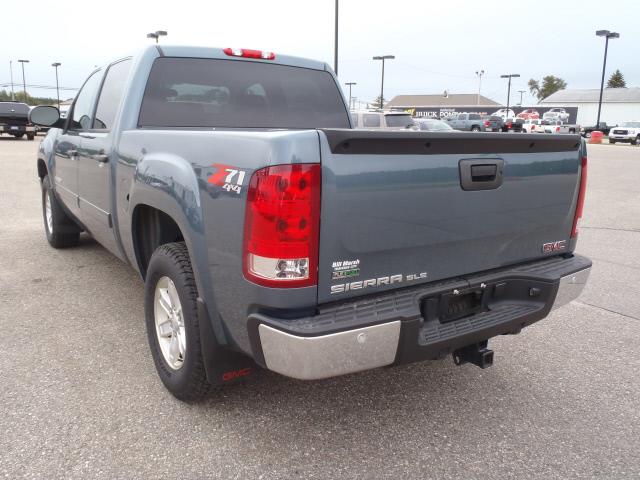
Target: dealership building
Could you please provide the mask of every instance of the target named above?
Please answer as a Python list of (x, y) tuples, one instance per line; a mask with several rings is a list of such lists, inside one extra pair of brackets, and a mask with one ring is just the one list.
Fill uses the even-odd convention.
[[(610, 125), (616, 125), (625, 121), (640, 120), (640, 88), (604, 88), (600, 120)], [(539, 102), (540, 107), (577, 107), (577, 123), (581, 125), (596, 125), (598, 105), (600, 89), (565, 89), (557, 92)]]
[(501, 108), (501, 104), (481, 95), (475, 94), (441, 94), (439, 95), (398, 95), (385, 104), (385, 109), (402, 110), (407, 111), (416, 117), (437, 118), (441, 118), (449, 116), (454, 113), (458, 112), (479, 113), (483, 115), (487, 115), (492, 113)]

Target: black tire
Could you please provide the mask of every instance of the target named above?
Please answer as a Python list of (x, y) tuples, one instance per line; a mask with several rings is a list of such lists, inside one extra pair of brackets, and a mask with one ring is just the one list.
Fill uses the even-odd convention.
[(586, 132), (585, 134), (585, 138), (591, 138), (592, 135), (591, 132)]
[(24, 133), (20, 134), (14, 134), (14, 137), (18, 139), (20, 139), (24, 137)]
[(616, 140), (609, 139), (609, 144), (615, 144), (616, 142)]
[(33, 141), (35, 137), (35, 133), (29, 133), (27, 134), (27, 138), (29, 141)]
[(472, 126), (471, 131), (474, 132), (478, 132), (480, 131), (480, 127), (476, 126)]
[[(198, 321), (197, 308), (198, 293), (188, 252), (184, 242), (163, 244), (156, 249), (151, 258), (147, 271), (145, 283), (145, 316), (149, 345), (158, 375), (165, 386), (176, 398), (185, 401), (195, 401), (206, 397), (214, 387), (207, 379), (201, 348), (200, 330)], [(159, 343), (155, 320), (155, 293), (158, 282), (162, 277), (168, 277), (174, 283), (182, 309), (182, 319), (184, 323), (186, 339), (186, 346), (181, 368), (173, 369), (165, 359)]]
[(631, 143), (633, 145), (640, 145), (640, 135), (638, 135), (635, 140), (632, 140)]
[[(55, 248), (66, 248), (76, 246), (79, 241), (80, 227), (68, 216), (52, 191), (49, 177), (45, 176), (42, 181), (42, 202), (43, 218), (46, 237), (50, 245)], [(51, 228), (47, 220), (46, 202), (48, 197), (51, 209)]]

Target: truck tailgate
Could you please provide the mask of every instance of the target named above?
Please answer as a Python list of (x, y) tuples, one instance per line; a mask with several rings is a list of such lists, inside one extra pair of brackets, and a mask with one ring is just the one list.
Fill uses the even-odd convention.
[(374, 293), (380, 291), (474, 273), (541, 257), (571, 251), (574, 245), (570, 238), (579, 186), (581, 141), (578, 135), (545, 136), (522, 134), (481, 134), (410, 132), (383, 132), (327, 129), (319, 131), (322, 162), (322, 191), (318, 294), (320, 303)]

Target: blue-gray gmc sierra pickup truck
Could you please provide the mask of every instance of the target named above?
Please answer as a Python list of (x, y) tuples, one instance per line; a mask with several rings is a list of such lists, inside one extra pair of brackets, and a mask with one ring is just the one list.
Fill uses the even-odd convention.
[(251, 375), (257, 365), (296, 379), (319, 379), (373, 368), (453, 355), (455, 362), (489, 366), (494, 359), (486, 341), (500, 334), (515, 334), (581, 294), (592, 263), (574, 252), (585, 193), (587, 160), (585, 146), (578, 135), (487, 134), (355, 130), (334, 73), (324, 63), (255, 50), (154, 46), (92, 72), (80, 90), (65, 120), (54, 107), (37, 107), (30, 113), (33, 123), (52, 127), (38, 149), (37, 170), (41, 182), (44, 226), (48, 242), (55, 248), (76, 246), (82, 230), (139, 272), (145, 283), (145, 313), (149, 344), (159, 376), (173, 395), (184, 400), (198, 399), (215, 387)]

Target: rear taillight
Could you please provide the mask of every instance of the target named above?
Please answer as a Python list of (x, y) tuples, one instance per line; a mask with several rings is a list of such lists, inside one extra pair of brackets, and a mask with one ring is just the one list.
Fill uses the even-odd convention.
[(560, 128), (558, 125), (556, 128), (556, 132), (560, 132)]
[(490, 124), (490, 123), (489, 121), (485, 121), (484, 124), (487, 128)]
[(510, 122), (508, 123), (506, 124), (508, 125), (506, 125), (508, 129), (511, 129), (512, 127), (512, 123)]
[(573, 224), (571, 235), (571, 239), (577, 237), (578, 233), (578, 223), (582, 216), (584, 203), (585, 199), (587, 176), (587, 157), (583, 156), (581, 162), (581, 172), (579, 189), (576, 207)]
[(223, 50), (226, 55), (240, 57), (257, 59), (270, 60), (275, 60), (275, 54), (271, 52), (267, 52), (259, 50), (247, 49), (243, 49), (225, 48)]
[(266, 167), (254, 173), (249, 184), (245, 217), (243, 255), (243, 268), (245, 277), (252, 282), (269, 287), (303, 287), (317, 284), (318, 250), (320, 211), (321, 168), (319, 164), (291, 164)]

